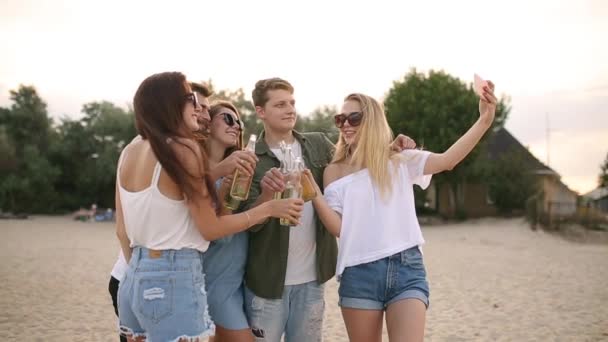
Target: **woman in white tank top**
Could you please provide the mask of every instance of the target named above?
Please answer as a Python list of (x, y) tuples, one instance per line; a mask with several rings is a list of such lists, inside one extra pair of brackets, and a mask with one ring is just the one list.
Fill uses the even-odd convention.
[[(339, 303), (350, 341), (381, 342), (384, 311), (390, 341), (423, 341), (426, 311), (429, 302), (429, 288), (422, 256), (419, 246), (424, 242), (415, 211), (413, 185), (428, 186), (432, 174), (452, 169), (469, 154), (493, 122), (496, 106), (493, 83), (489, 82), (480, 95), (479, 108), (480, 116), (478, 121), (456, 142), (446, 152), (437, 154), (419, 150), (405, 150), (399, 154), (391, 153), (387, 147), (392, 139), (392, 134), (381, 104), (371, 97), (361, 94), (352, 94), (346, 97), (340, 114), (335, 117), (336, 126), (340, 129), (340, 136), (333, 162), (324, 171), (325, 193), (312, 201), (325, 226), (332, 234), (340, 238), (337, 269), (337, 275), (340, 282), (339, 293)], [(314, 178), (308, 173), (309, 179), (314, 183)]]
[(220, 208), (213, 184), (208, 175), (207, 161), (192, 132), (197, 130), (201, 108), (184, 75), (176, 71), (152, 75), (142, 82), (133, 98), (137, 130), (142, 139), (128, 145), (122, 153), (117, 168), (116, 208), (117, 212), (117, 235), (129, 267), (119, 287), (118, 305), (121, 334), (132, 339), (144, 336), (150, 341), (168, 341), (183, 338), (203, 338), (213, 334), (214, 328), (207, 311), (207, 302), (204, 282), (203, 253), (209, 247), (209, 241), (242, 231), (270, 217), (282, 217), (298, 221), (303, 204), (302, 200), (278, 200), (237, 215), (218, 216), (215, 208)]

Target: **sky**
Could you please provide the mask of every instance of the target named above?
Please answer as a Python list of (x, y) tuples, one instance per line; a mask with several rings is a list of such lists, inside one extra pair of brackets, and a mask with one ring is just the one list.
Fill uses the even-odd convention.
[(558, 0), (466, 1), (357, 1), (228, 1), (64, 1), (0, 0), (0, 106), (10, 106), (9, 91), (23, 84), (34, 85), (47, 103), (50, 115), (55, 118), (66, 116), (77, 118), (84, 103), (107, 100), (126, 107), (140, 82), (151, 74), (164, 71), (181, 71), (194, 81), (212, 79), (217, 89), (243, 88), (248, 95), (258, 79), (282, 76), (294, 85), (298, 111), (304, 115), (320, 105), (339, 105), (345, 95), (356, 90), (380, 98), (413, 67), (419, 71), (442, 70), (467, 82), (472, 82), (474, 72), (495, 83), (497, 94), (510, 97), (512, 109), (505, 127), (539, 159), (561, 174), (565, 184), (582, 195), (596, 187), (600, 167), (608, 151), (608, 1)]

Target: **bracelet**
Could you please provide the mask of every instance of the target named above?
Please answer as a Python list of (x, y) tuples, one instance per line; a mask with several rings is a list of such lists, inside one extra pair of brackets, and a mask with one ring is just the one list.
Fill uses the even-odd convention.
[(244, 212), (244, 213), (247, 217), (247, 227), (248, 229), (251, 225), (250, 220), (250, 216), (248, 212)]

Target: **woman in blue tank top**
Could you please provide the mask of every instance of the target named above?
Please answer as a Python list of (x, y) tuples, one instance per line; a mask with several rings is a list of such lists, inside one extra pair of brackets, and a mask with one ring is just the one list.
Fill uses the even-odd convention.
[[(215, 342), (228, 341), (254, 341), (244, 311), (243, 284), (248, 244), (248, 233), (245, 231), (213, 241), (205, 253), (204, 266), (210, 314), (216, 326)], [(245, 174), (252, 175), (258, 158), (252, 152), (242, 151), (243, 133), (243, 128), (238, 110), (230, 102), (221, 101), (213, 104), (210, 110), (211, 119), (208, 125), (207, 136), (204, 144), (209, 160), (213, 175), (217, 178), (216, 185), (220, 199), (226, 199), (222, 204), (222, 214), (230, 214), (230, 208), (235, 209), (239, 203), (227, 196), (232, 177), (236, 169)]]

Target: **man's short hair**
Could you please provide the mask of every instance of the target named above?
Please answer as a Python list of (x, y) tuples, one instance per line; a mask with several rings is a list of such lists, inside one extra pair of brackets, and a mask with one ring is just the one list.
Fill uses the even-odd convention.
[(193, 92), (196, 92), (206, 97), (207, 97), (211, 96), (213, 92), (212, 92), (206, 84), (202, 83), (200, 83), (190, 82), (190, 86)]
[(293, 86), (287, 81), (280, 78), (271, 78), (267, 79), (260, 80), (256, 82), (254, 90), (252, 92), (252, 99), (255, 107), (259, 106), (262, 107), (268, 102), (268, 96), (267, 92), (271, 90), (284, 90), (288, 91), (293, 94), (294, 90)]

